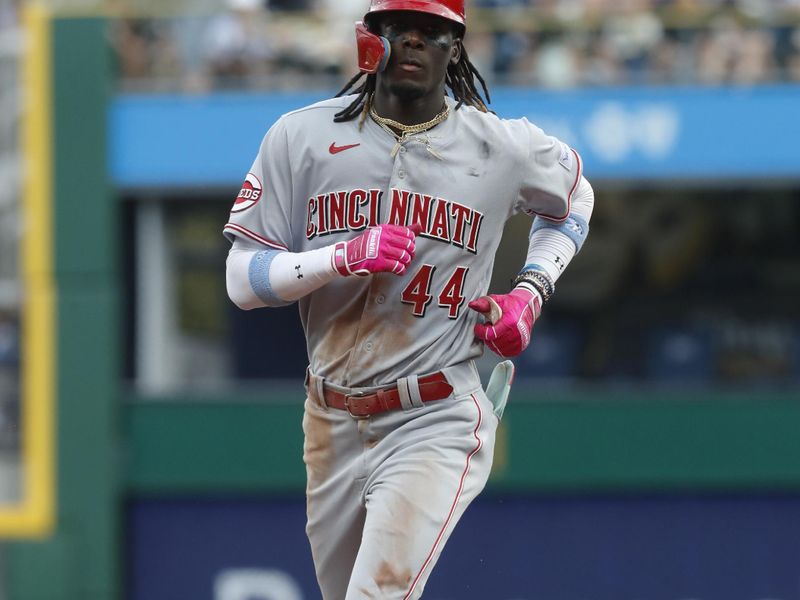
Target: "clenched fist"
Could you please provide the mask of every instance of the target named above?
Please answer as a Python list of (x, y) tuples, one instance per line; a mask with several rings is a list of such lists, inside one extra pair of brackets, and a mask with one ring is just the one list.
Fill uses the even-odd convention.
[(541, 313), (541, 302), (539, 296), (523, 287), (517, 287), (508, 294), (484, 296), (468, 304), (470, 308), (490, 318), (486, 323), (476, 325), (474, 329), (475, 335), (484, 342), (495, 353), (504, 358), (518, 356), (529, 344), (534, 323)]
[(415, 239), (422, 229), (418, 223), (408, 227), (396, 225), (383, 224), (368, 229), (362, 234), (350, 241), (337, 243), (333, 253), (334, 268), (343, 276), (367, 276), (375, 273), (390, 272), (402, 276), (415, 254)]

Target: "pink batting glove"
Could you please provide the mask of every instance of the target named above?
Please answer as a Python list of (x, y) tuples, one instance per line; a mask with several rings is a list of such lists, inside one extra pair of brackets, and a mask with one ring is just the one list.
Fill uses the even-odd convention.
[(508, 294), (484, 296), (468, 304), (470, 308), (490, 318), (485, 324), (477, 324), (474, 329), (475, 335), (484, 342), (490, 349), (501, 357), (506, 358), (519, 355), (529, 344), (534, 323), (541, 313), (541, 300), (537, 295), (523, 287), (517, 287)]
[(337, 243), (334, 249), (333, 260), (335, 269), (343, 276), (367, 276), (375, 273), (388, 272), (403, 275), (415, 254), (415, 238), (423, 230), (419, 224), (414, 224), (410, 227), (395, 225), (383, 224), (368, 229), (361, 235), (347, 242)]

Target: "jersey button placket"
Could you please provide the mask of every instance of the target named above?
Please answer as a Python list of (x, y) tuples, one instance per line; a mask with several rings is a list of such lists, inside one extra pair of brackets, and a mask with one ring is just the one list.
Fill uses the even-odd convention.
[[(354, 347), (358, 348), (358, 352), (353, 353), (352, 359), (349, 368), (354, 371), (362, 370), (374, 360), (372, 354), (376, 347), (374, 339), (375, 330), (368, 330), (360, 331), (358, 336), (354, 343)], [(369, 289), (362, 312), (362, 319), (371, 319), (373, 314), (380, 314), (381, 310), (380, 305), (386, 301), (386, 294), (381, 290), (381, 283), (379, 279), (372, 277), (369, 285)]]
[(407, 168), (408, 149), (402, 144), (394, 158), (393, 181), (392, 185), (400, 185), (399, 182), (405, 179), (408, 173)]

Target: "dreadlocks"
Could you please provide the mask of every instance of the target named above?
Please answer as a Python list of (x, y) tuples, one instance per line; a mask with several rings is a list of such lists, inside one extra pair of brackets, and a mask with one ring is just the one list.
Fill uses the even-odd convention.
[[(455, 64), (448, 65), (445, 81), (446, 86), (450, 89), (453, 97), (458, 103), (454, 109), (458, 110), (464, 104), (474, 107), (482, 112), (489, 112), (487, 105), (491, 100), (487, 85), (475, 66), (470, 62), (466, 50), (462, 47), (461, 55), (459, 61)], [(366, 81), (356, 88), (356, 84), (364, 77), (365, 73), (359, 73), (349, 81), (335, 97), (340, 97), (349, 93), (358, 94), (354, 101), (347, 107), (334, 116), (334, 122), (341, 122), (350, 121), (360, 114), (362, 125), (370, 110), (372, 99), (376, 86), (377, 75), (372, 74), (367, 76)], [(481, 96), (476, 84), (476, 78), (480, 84), (486, 100)]]

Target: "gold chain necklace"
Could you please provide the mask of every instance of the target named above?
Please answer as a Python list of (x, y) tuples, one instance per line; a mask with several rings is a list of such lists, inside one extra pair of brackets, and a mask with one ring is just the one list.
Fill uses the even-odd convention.
[[(412, 135), (424, 132), (443, 122), (448, 118), (450, 111), (449, 105), (446, 102), (443, 110), (430, 120), (426, 122), (414, 125), (406, 125), (388, 118), (382, 117), (375, 111), (374, 106), (370, 106), (370, 116), (375, 122), (396, 139), (396, 143), (390, 156), (395, 157), (401, 147)], [(426, 146), (433, 155), (438, 157), (427, 142)], [(395, 129), (402, 132), (398, 134)]]

